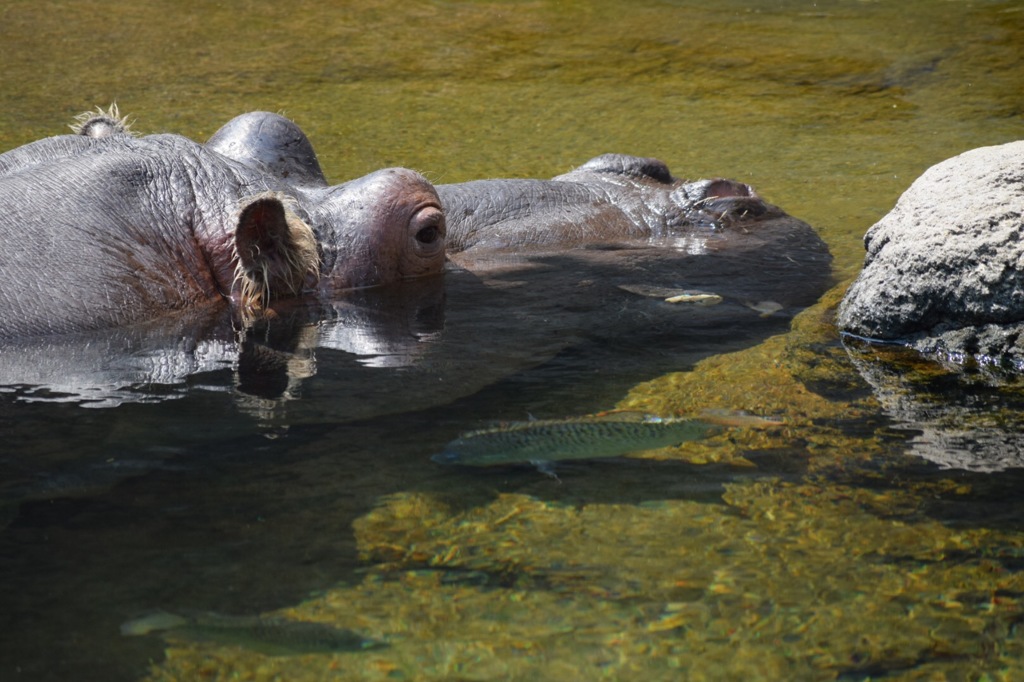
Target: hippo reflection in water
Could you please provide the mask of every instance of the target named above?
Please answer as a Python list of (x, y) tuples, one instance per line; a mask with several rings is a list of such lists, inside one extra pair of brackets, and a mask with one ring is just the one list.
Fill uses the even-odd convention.
[[(813, 302), (830, 283), (830, 255), (811, 227), (761, 200), (748, 185), (721, 179), (690, 183), (674, 178), (661, 161), (621, 155), (603, 155), (554, 180), (484, 180), (432, 188), (411, 171), (391, 170), (331, 188), (306, 137), (294, 123), (274, 114), (256, 112), (233, 119), (202, 146), (176, 136), (128, 137), (116, 123), (80, 135), (49, 138), (0, 156), (0, 202), (17, 204), (9, 187), (40, 183), (57, 206), (83, 206), (76, 214), (96, 221), (111, 212), (111, 229), (123, 229), (151, 208), (146, 189), (153, 188), (169, 199), (157, 218), (180, 216), (185, 234), (220, 235), (194, 261), (211, 265), (217, 284), (203, 289), (197, 300), (227, 296), (241, 306), (252, 305), (232, 277), (237, 266), (260, 275), (260, 259), (268, 260), (270, 296), (300, 295), (299, 313), (259, 322), (271, 328), (267, 349), (247, 338), (236, 345), (230, 324), (204, 317), (185, 348), (172, 342), (182, 338), (179, 322), (145, 334), (156, 341), (148, 353), (156, 358), (164, 347), (180, 361), (155, 364), (180, 367), (184, 376), (210, 367), (184, 356), (200, 353), (203, 338), (214, 338), (217, 351), (202, 358), (253, 370), (239, 385), (252, 385), (268, 356), (277, 370), (310, 376), (314, 362), (290, 362), (281, 357), (309, 357), (316, 348), (373, 348), (370, 354), (397, 353), (401, 361), (376, 360), (356, 366), (331, 389), (351, 392), (369, 364), (384, 367), (417, 362), (427, 354), (443, 370), (444, 390), (466, 395), (504, 375), (535, 365), (569, 347), (588, 344), (610, 354), (662, 353), (678, 368), (712, 352), (724, 352), (757, 336), (777, 332), (791, 313)], [(269, 191), (285, 210), (312, 229), (321, 261), (319, 285), (307, 269), (300, 283), (275, 275), (273, 255), (288, 239), (249, 248), (228, 245), (244, 237), (232, 222), (246, 196)], [(384, 284), (441, 270), (437, 247), (448, 246), (447, 300), (434, 278), (412, 280), (400, 288), (415, 299), (429, 301), (429, 331), (415, 334), (388, 312), (405, 293), (384, 296), (359, 313), (359, 320), (387, 320), (381, 330), (347, 323), (344, 287)], [(399, 377), (393, 391), (380, 371), (367, 381), (384, 402), (359, 401), (360, 414), (409, 409), (438, 402), (438, 397), (407, 391), (409, 376)], [(43, 182), (42, 168), (63, 178), (90, 169), (120, 189), (114, 203), (96, 179), (68, 188)], [(159, 255), (180, 256), (170, 248), (133, 257), (131, 267), (151, 267), (163, 280), (197, 279), (188, 268), (155, 267)], [(117, 261), (110, 271), (91, 268), (87, 285), (119, 286), (127, 266)], [(34, 217), (40, 233), (75, 233), (70, 207), (54, 226)], [(105, 244), (83, 254), (100, 264), (132, 253)], [(183, 307), (192, 300), (139, 296), (139, 308)], [(10, 306), (0, 317), (7, 336), (26, 328)], [(89, 323), (81, 306), (73, 306), (65, 326)], [(55, 329), (39, 305), (32, 318), (37, 328)], [(723, 302), (710, 308), (667, 303), (680, 300)], [(422, 319), (418, 302), (404, 307), (412, 319)], [(132, 349), (141, 345), (134, 332), (124, 335)], [(98, 297), (88, 289), (82, 295), (86, 302)], [(129, 234), (144, 232), (141, 220)], [(172, 384), (185, 376), (160, 379)], [(437, 215), (438, 201), (448, 217)], [(119, 354), (107, 347), (104, 358)]]

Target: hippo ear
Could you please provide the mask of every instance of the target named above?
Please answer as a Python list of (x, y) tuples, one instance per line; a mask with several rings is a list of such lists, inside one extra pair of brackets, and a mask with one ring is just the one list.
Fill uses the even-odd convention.
[(235, 249), (237, 256), (235, 279), (238, 285), (243, 310), (253, 311), (262, 308), (272, 299), (298, 295), (308, 280), (317, 278), (319, 267), (315, 239), (311, 229), (300, 219), (288, 211), (280, 198), (272, 195), (262, 195), (253, 199), (241, 208), (235, 233)]

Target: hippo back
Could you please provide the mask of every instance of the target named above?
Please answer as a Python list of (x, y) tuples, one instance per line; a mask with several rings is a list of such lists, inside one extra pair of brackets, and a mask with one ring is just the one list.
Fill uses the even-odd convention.
[(0, 281), (0, 337), (55, 333), (118, 325), (219, 298), (220, 290), (190, 228), (195, 212), (189, 201), (192, 183), (187, 180), (180, 152), (190, 144), (185, 138), (138, 141), (93, 140), (85, 137), (65, 136), (41, 148), (59, 158), (29, 164), (29, 152), (8, 156), (7, 173), (0, 178)]

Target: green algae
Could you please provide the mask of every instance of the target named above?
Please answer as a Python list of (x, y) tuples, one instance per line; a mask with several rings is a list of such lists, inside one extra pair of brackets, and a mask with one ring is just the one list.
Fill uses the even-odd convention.
[(834, 310), (846, 287), (837, 287), (823, 297), (822, 301), (795, 317), (790, 333), (773, 337), (758, 346), (734, 353), (711, 357), (699, 363), (692, 371), (673, 373), (638, 385), (618, 404), (617, 409), (647, 411), (659, 414), (690, 414), (703, 409), (739, 410), (761, 415), (777, 415), (784, 422), (780, 429), (749, 429), (642, 455), (660, 459), (680, 459), (696, 463), (722, 462), (747, 463), (746, 455), (769, 450), (781, 450), (806, 459), (812, 472), (872, 460), (888, 451), (883, 440), (844, 432), (845, 423), (863, 423), (878, 413), (878, 403), (855, 372), (833, 324)]
[(353, 631), (340, 629), (316, 622), (274, 618), (204, 613), (181, 615), (157, 611), (123, 623), (120, 632), (127, 636), (142, 636), (159, 632), (164, 638), (216, 643), (221, 646), (237, 646), (269, 656), (292, 656), (305, 654), (361, 651), (386, 645), (381, 642), (370, 640)]
[(507, 493), (467, 508), (430, 493), (395, 493), (353, 524), (358, 550), (367, 567), (363, 580), (337, 588), (280, 613), (283, 617), (329, 623), (389, 642), (387, 650), (276, 661), (244, 651), (175, 645), (145, 679), (365, 680), (500, 679), (681, 679), (702, 680), (973, 679), (1012, 680), (1024, 674), (1024, 642), (1018, 632), (1024, 608), (1024, 537), (1018, 529), (940, 521), (934, 504), (977, 504), (986, 494), (954, 476), (922, 478), (885, 475), (886, 466), (897, 467), (902, 457), (881, 425), (852, 432), (842, 426), (875, 413), (877, 402), (850, 374), (849, 361), (829, 321), (841, 287), (794, 320), (793, 332), (732, 356), (708, 359), (689, 372), (638, 385), (622, 404), (646, 409), (685, 410), (695, 405), (785, 413), (787, 427), (732, 436), (705, 452), (695, 443), (658, 455), (756, 466), (758, 452), (784, 450), (807, 461), (806, 473), (793, 480), (764, 479), (727, 484), (719, 501), (653, 500), (642, 504), (562, 503)]
[[(636, 386), (620, 407), (683, 412), (696, 405), (785, 414), (787, 427), (736, 435), (704, 450), (699, 442), (660, 451), (657, 456), (756, 465), (759, 452), (782, 450), (807, 460), (806, 473), (793, 480), (764, 479), (727, 484), (719, 501), (653, 500), (643, 504), (563, 503), (506, 493), (466, 509), (431, 493), (394, 493), (354, 523), (357, 546), (367, 569), (362, 581), (335, 589), (281, 613), (286, 617), (332, 623), (390, 642), (387, 650), (277, 662), (245, 652), (184, 646), (169, 648), (167, 660), (151, 670), (148, 680), (213, 679), (470, 679), (837, 680), (885, 678), (907, 680), (966, 679), (1012, 680), (1024, 674), (1024, 642), (1018, 632), (1024, 608), (1024, 537), (1017, 528), (951, 523), (939, 520), (934, 504), (978, 504), (987, 494), (955, 476), (920, 478), (884, 474), (899, 467), (901, 449), (880, 425), (864, 427), (878, 403), (851, 374), (849, 357), (838, 343), (831, 319), (841, 286), (795, 319), (792, 332), (740, 353), (706, 360), (692, 370)], [(922, 378), (936, 373), (922, 364)]]
[[(984, 529), (954, 529), (919, 515), (919, 491), (875, 490), (828, 484), (764, 482), (730, 485), (720, 506), (673, 500), (645, 506), (592, 504), (572, 508), (519, 495), (502, 495), (489, 504), (458, 513), (427, 495), (395, 495), (356, 524), (357, 539), (372, 567), (362, 583), (330, 591), (287, 612), (289, 617), (338, 622), (389, 640), (390, 649), (280, 663), (242, 653), (176, 648), (148, 679), (275, 679), (317, 679), (329, 670), (333, 679), (674, 679), (825, 679), (871, 677), (872, 671), (905, 671), (904, 679), (959, 679), (986, 674), (1009, 680), (1020, 674), (1024, 643), (1014, 633), (1024, 599), (1024, 576), (1012, 568), (1024, 553), (1021, 535)], [(500, 577), (484, 584), (445, 579), (468, 571)]]

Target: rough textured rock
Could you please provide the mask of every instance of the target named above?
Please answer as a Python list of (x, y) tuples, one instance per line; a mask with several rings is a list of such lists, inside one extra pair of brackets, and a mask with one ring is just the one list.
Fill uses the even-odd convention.
[(864, 269), (848, 291), (837, 313), (841, 331), (874, 340), (894, 342), (955, 358), (973, 357), (1024, 368), (1024, 207), (1024, 140), (972, 150), (931, 167), (903, 194), (892, 211), (868, 231), (865, 237), (866, 256)]

